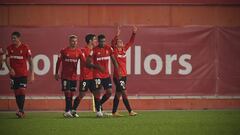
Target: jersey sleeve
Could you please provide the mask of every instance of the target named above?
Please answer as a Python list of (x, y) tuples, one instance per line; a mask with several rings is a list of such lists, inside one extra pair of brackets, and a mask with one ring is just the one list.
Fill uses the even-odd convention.
[(62, 60), (64, 56), (64, 49), (62, 49), (59, 54), (58, 57), (58, 58)]
[(87, 57), (85, 54), (86, 53), (83, 53), (80, 49), (79, 54), (80, 60), (81, 62), (85, 62)]
[(28, 58), (32, 56), (32, 53), (28, 46), (26, 46), (26, 57)]
[(110, 55), (113, 55), (114, 51), (114, 50), (111, 46), (107, 46), (107, 48), (109, 52)]

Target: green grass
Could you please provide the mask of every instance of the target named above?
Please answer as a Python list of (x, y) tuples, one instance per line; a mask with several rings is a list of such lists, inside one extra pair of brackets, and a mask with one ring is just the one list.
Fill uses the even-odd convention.
[(240, 135), (240, 110), (211, 111), (204, 110), (206, 111), (161, 111), (143, 112), (139, 112), (139, 115), (135, 117), (129, 117), (125, 112), (126, 117), (116, 118), (96, 118), (94, 113), (90, 112), (80, 112), (80, 118), (66, 119), (62, 117), (62, 113), (56, 112), (34, 112), (28, 113), (26, 119), (16, 119), (14, 113), (0, 112), (0, 134), (3, 135), (131, 135), (129, 134), (136, 135)]

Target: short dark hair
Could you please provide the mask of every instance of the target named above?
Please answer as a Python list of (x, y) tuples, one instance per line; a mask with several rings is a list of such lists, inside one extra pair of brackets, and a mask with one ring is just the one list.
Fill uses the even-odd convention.
[(88, 34), (85, 36), (85, 40), (87, 44), (91, 42), (90, 41), (91, 39), (93, 42), (93, 38), (97, 35), (93, 34)]
[(14, 31), (16, 32), (14, 32), (10, 35), (14, 36), (19, 37), (17, 38), (21, 37), (21, 36), (20, 32)]
[(106, 38), (105, 35), (101, 34), (99, 35), (98, 36), (98, 41), (102, 39), (105, 39)]

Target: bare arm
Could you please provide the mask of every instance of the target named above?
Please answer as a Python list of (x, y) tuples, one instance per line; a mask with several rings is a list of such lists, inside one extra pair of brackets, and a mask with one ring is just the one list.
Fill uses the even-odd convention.
[(115, 59), (114, 55), (111, 55), (111, 60), (114, 66), (118, 71), (119, 77), (120, 79), (122, 76), (122, 75), (119, 69), (119, 66), (116, 59)]
[(35, 77), (34, 79), (34, 67), (32, 57), (29, 57), (28, 59), (30, 72), (31, 73), (30, 78), (31, 83), (33, 80), (34, 82)]
[(125, 49), (126, 50), (133, 45), (135, 38), (136, 33), (137, 31), (137, 27), (135, 26), (133, 26), (133, 29), (131, 37), (128, 43), (126, 44)]
[(60, 66), (62, 62), (61, 57), (58, 57), (57, 63), (56, 63), (55, 76), (55, 80), (57, 80), (58, 81), (60, 77), (59, 76), (59, 72), (58, 74)]
[(116, 43), (117, 45), (117, 40), (118, 40), (121, 32), (120, 27), (121, 26), (117, 26), (117, 32), (111, 43), (112, 48), (115, 48)]
[(9, 73), (12, 77), (13, 76), (15, 75), (15, 71), (11, 68), (10, 61), (10, 59), (7, 55), (6, 60), (6, 64), (9, 71)]
[(93, 64), (91, 60), (91, 56), (88, 56), (86, 59), (86, 67), (91, 68), (97, 69), (102, 72), (104, 72), (104, 68), (99, 65)]

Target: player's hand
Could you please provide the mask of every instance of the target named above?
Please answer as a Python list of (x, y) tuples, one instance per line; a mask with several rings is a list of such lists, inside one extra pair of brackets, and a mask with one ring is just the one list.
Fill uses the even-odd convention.
[(11, 76), (15, 76), (15, 71), (11, 68), (9, 73)]
[(60, 77), (59, 74), (55, 74), (55, 80), (58, 81)]
[(120, 26), (118, 24), (117, 28), (117, 32), (116, 36), (120, 36), (121, 30), (120, 31)]
[(105, 68), (99, 65), (97, 65), (97, 69), (101, 72), (104, 73), (105, 72)]
[(138, 29), (136, 26), (133, 26), (133, 33), (136, 33)]

